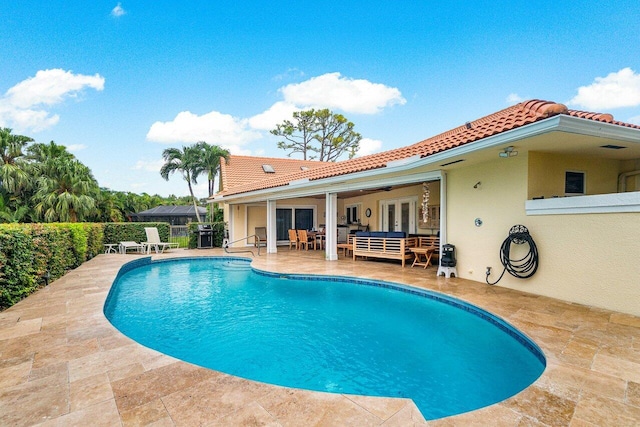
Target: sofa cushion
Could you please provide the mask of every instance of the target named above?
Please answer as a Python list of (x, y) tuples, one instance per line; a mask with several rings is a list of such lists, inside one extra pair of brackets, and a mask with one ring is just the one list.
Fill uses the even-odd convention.
[(406, 237), (406, 233), (404, 232), (397, 232), (393, 231), (395, 232), (387, 232), (386, 235), (387, 238), (404, 238)]

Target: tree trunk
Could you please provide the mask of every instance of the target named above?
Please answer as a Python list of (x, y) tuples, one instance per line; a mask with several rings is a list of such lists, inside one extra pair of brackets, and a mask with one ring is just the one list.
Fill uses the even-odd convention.
[(190, 193), (192, 198), (195, 211), (198, 223), (200, 223), (202, 222), (197, 207), (196, 199), (192, 188), (191, 181), (189, 180), (187, 180)]

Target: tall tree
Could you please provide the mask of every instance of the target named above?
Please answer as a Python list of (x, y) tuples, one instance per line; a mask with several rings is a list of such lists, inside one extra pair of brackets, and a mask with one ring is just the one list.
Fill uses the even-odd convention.
[(222, 158), (226, 162), (228, 162), (230, 154), (228, 150), (222, 148), (216, 145), (211, 145), (203, 141), (199, 141), (195, 146), (201, 151), (200, 158), (202, 165), (208, 176), (208, 194), (210, 198), (215, 192), (214, 183)]
[(13, 193), (19, 190), (28, 184), (29, 176), (20, 163), (20, 161), (24, 155), (23, 150), (29, 142), (34, 141), (30, 137), (12, 134), (12, 129), (8, 128), (0, 128), (0, 183), (5, 191)]
[(84, 220), (94, 213), (95, 205), (95, 198), (99, 191), (98, 185), (89, 168), (77, 160), (64, 157), (50, 158), (40, 165), (41, 176), (37, 180), (37, 189), (33, 198), (36, 203), (35, 211), (39, 218), (47, 222), (76, 222)]
[(161, 176), (168, 181), (170, 175), (177, 171), (181, 173), (188, 186), (190, 194), (192, 199), (198, 222), (202, 222), (198, 210), (197, 200), (194, 194), (192, 184), (197, 184), (197, 178), (204, 170), (200, 157), (200, 149), (195, 146), (183, 146), (182, 150), (174, 148), (168, 148), (163, 151), (163, 158), (165, 162), (160, 171)]
[(350, 159), (356, 154), (362, 136), (354, 130), (355, 125), (342, 115), (334, 113), (327, 109), (317, 110), (312, 109), (305, 111), (293, 112), (293, 121), (287, 120), (275, 127), (270, 133), (285, 139), (278, 142), (278, 148), (289, 150), (289, 157), (294, 153), (301, 153), (304, 160), (335, 161), (347, 152)]
[(75, 157), (72, 153), (68, 152), (66, 146), (57, 144), (51, 140), (49, 144), (39, 143), (33, 144), (26, 149), (27, 153), (27, 158), (33, 161), (43, 163), (50, 159), (58, 158), (75, 159)]

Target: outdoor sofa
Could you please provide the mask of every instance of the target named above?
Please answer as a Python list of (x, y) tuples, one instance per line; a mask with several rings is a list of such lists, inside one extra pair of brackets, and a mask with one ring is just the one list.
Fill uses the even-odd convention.
[(353, 240), (353, 260), (355, 261), (357, 257), (393, 259), (401, 260), (403, 268), (407, 259), (413, 259), (413, 255), (409, 248), (418, 246), (418, 238), (414, 237), (406, 237), (405, 232), (380, 232), (374, 231), (370, 232), (360, 231), (355, 233)]

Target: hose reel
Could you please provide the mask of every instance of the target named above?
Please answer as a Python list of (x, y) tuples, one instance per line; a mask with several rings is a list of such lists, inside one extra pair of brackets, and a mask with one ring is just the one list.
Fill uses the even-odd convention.
[[(537, 270), (539, 262), (539, 256), (537, 247), (527, 228), (522, 225), (514, 225), (510, 230), (507, 238), (503, 241), (500, 251), (500, 258), (504, 269), (499, 278), (494, 282), (489, 282), (489, 272), (486, 277), (486, 283), (490, 285), (494, 285), (500, 281), (506, 272), (519, 279), (525, 279), (534, 275)], [(529, 251), (521, 258), (517, 259), (511, 259), (511, 252), (512, 244), (517, 245), (522, 245), (526, 243), (529, 247)]]

